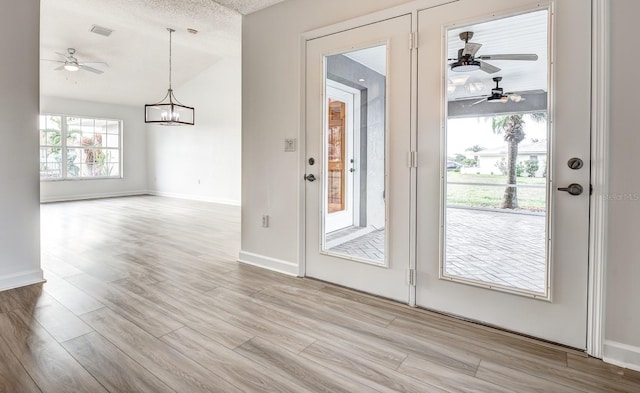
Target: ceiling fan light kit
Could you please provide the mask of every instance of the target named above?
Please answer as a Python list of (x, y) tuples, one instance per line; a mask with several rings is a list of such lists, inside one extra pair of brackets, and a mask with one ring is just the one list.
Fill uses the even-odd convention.
[(176, 30), (167, 27), (169, 33), (169, 87), (166, 94), (162, 100), (158, 103), (145, 105), (145, 123), (164, 125), (170, 126), (177, 125), (194, 125), (195, 113), (195, 108), (181, 104), (174, 95), (171, 83), (172, 81), (171, 75), (172, 71), (172, 35)]
[(73, 72), (78, 71), (80, 68), (78, 64), (76, 63), (68, 63), (63, 66), (65, 70)]
[(479, 61), (467, 59), (460, 59), (451, 64), (451, 71), (458, 72), (468, 72), (477, 70), (481, 68), (481, 64)]
[(43, 59), (41, 60), (53, 62), (62, 64), (53, 70), (60, 71), (64, 70), (72, 72), (83, 70), (91, 72), (97, 74), (101, 74), (105, 71), (92, 67), (93, 66), (103, 66), (107, 68), (108, 64), (104, 62), (98, 62), (94, 61), (88, 62), (79, 62), (75, 56), (76, 52), (76, 48), (67, 48), (67, 52), (66, 54), (58, 52), (54, 52), (65, 60), (53, 60)]

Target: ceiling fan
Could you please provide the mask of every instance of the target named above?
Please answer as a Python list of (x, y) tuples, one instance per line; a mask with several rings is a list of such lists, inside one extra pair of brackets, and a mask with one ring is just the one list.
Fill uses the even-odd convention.
[[(496, 84), (495, 88), (491, 89), (491, 95), (485, 97), (471, 104), (472, 106), (483, 102), (498, 103), (506, 103), (512, 101), (517, 103), (527, 100), (520, 94), (524, 94), (525, 92), (512, 92), (504, 93), (504, 89), (498, 86), (503, 77), (494, 77), (493, 80)], [(544, 90), (532, 90), (525, 93), (530, 94), (535, 94), (544, 93)]]
[(64, 70), (74, 72), (79, 70), (83, 70), (91, 72), (97, 74), (101, 74), (105, 71), (92, 67), (93, 66), (108, 66), (108, 64), (104, 62), (79, 62), (77, 58), (75, 57), (76, 49), (72, 48), (67, 48), (67, 54), (56, 52), (54, 52), (65, 60), (44, 60), (59, 63), (61, 63), (61, 65), (53, 70), (59, 71)]
[(482, 44), (468, 42), (472, 38), (475, 33), (468, 31), (459, 34), (460, 39), (465, 42), (464, 48), (458, 50), (458, 57), (454, 59), (448, 59), (448, 61), (454, 61), (450, 66), (451, 71), (462, 72), (474, 71), (479, 69), (490, 74), (500, 71), (501, 69), (483, 60), (515, 60), (534, 61), (538, 59), (537, 54), (509, 54), (485, 55), (475, 56), (482, 46)]

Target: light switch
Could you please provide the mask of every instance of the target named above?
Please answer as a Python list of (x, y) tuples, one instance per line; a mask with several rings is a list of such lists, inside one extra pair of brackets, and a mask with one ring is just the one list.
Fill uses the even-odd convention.
[(296, 139), (294, 138), (286, 138), (284, 142), (284, 151), (287, 152), (295, 152), (296, 150)]

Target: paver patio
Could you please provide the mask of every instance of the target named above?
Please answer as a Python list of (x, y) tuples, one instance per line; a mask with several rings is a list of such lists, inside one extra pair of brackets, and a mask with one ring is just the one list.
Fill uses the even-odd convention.
[[(543, 294), (546, 278), (545, 219), (544, 215), (525, 214), (495, 210), (477, 210), (457, 208), (447, 208), (446, 258), (445, 273), (449, 275)], [(331, 248), (329, 251), (381, 261), (384, 255), (384, 230), (378, 230)]]

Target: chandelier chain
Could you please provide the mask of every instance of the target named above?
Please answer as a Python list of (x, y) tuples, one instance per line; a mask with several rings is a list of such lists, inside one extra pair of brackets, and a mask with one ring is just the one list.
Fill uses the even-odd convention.
[(171, 91), (172, 87), (172, 35), (175, 30), (170, 28), (167, 28), (170, 34), (169, 47), (169, 88)]

